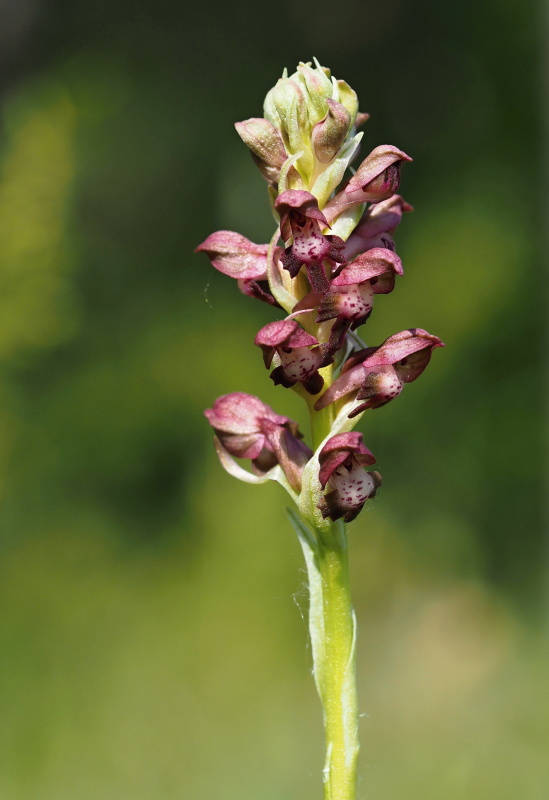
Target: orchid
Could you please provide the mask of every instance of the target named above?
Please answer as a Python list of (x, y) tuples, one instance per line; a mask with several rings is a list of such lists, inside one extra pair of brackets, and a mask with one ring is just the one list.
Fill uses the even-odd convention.
[(439, 338), (421, 329), (409, 329), (389, 337), (381, 346), (362, 349), (354, 353), (344, 364), (340, 375), (316, 403), (315, 407), (318, 411), (352, 392), (357, 400), (366, 401), (354, 407), (348, 417), (355, 416), (368, 408), (376, 408), (387, 403), (401, 393), (404, 385), (417, 379), (429, 363), (433, 349), (445, 345)]
[(344, 240), (337, 236), (321, 234), (321, 226), (326, 227), (328, 223), (323, 213), (319, 210), (317, 198), (308, 192), (300, 190), (289, 190), (278, 196), (275, 202), (275, 209), (280, 216), (280, 231), (282, 238), (286, 241), (293, 239), (293, 243), (286, 248), (281, 258), (282, 266), (295, 278), (300, 271), (302, 266), (306, 267), (309, 282), (313, 289), (321, 293), (327, 290), (328, 284), (325, 268), (326, 263), (332, 264), (345, 261), (341, 253), (345, 246)]
[(366, 410), (381, 407), (401, 394), (403, 386), (418, 379), (442, 341), (421, 328), (411, 328), (391, 336), (377, 347), (366, 347), (354, 332), (371, 317), (375, 295), (391, 293), (404, 271), (393, 238), (404, 214), (413, 209), (398, 193), (402, 165), (412, 159), (399, 148), (387, 144), (374, 148), (353, 173), (351, 164), (363, 135), (357, 129), (369, 116), (360, 111), (355, 91), (317, 62), (299, 64), (294, 74), (285, 73), (265, 98), (264, 115), (236, 123), (236, 128), (264, 179), (277, 225), (269, 244), (257, 244), (234, 231), (216, 231), (196, 248), (207, 255), (214, 268), (237, 281), (239, 291), (270, 304), (272, 316), (254, 338), (281, 398), (284, 390), (292, 390), (306, 401), (311, 427), (311, 447), (305, 443), (295, 421), (277, 413), (256, 396), (236, 391), (218, 398), (204, 414), (215, 432), (215, 444), (221, 464), (232, 476), (256, 485), (273, 479), (285, 489), (295, 505), (289, 514), (304, 553), (309, 580), (310, 606), (309, 621), (315, 681), (324, 711), (326, 758), (324, 773), (324, 800), (356, 800), (356, 767), (359, 744), (355, 662), (356, 625), (350, 597), (347, 523), (354, 521), (382, 484), (380, 473), (364, 469), (377, 461), (355, 427)]
[(377, 247), (385, 248), (395, 251), (395, 245), (392, 237), (401, 221), (403, 213), (411, 212), (413, 208), (400, 195), (396, 194), (386, 200), (368, 206), (364, 212), (358, 224), (349, 237), (346, 242), (344, 253), (346, 260), (353, 259), (356, 255)]
[(300, 382), (309, 393), (316, 395), (323, 389), (324, 381), (318, 370), (322, 366), (326, 365), (315, 337), (307, 333), (293, 320), (282, 320), (284, 321), (269, 323), (260, 330), (255, 339), (255, 344), (261, 347), (263, 351), (265, 366), (269, 368), (276, 352), (280, 364), (271, 372), (271, 377), (275, 384), (281, 384), (288, 388)]
[(288, 418), (277, 414), (257, 397), (243, 393), (236, 392), (218, 398), (211, 409), (205, 410), (205, 415), (216, 434), (216, 445), (223, 464), (230, 472), (234, 464), (231, 456), (251, 460), (253, 472), (259, 479), (268, 475), (276, 466), (280, 466), (290, 485), (297, 492), (302, 488), (300, 482), (302, 469), (312, 455), (312, 451), (300, 440), (302, 437), (295, 422)]
[(367, 321), (372, 311), (375, 294), (387, 294), (393, 291), (395, 284), (395, 276), (404, 274), (399, 256), (390, 250), (382, 248), (372, 248), (344, 266), (330, 282), (328, 291), (319, 299), (316, 323), (326, 322), (331, 319), (336, 319), (331, 329), (330, 339), (325, 351), (329, 355), (341, 348), (344, 336), (349, 329), (354, 330)]
[(356, 518), (368, 498), (374, 497), (377, 489), (381, 484), (381, 476), (376, 472), (365, 472), (363, 466), (374, 464), (376, 459), (364, 444), (362, 434), (354, 431), (333, 436), (328, 440), (319, 453), (319, 479), (321, 487), (325, 490), (327, 483), (331, 489), (319, 501), (318, 506), (324, 518), (328, 517), (334, 521), (342, 517), (345, 522), (350, 522)]

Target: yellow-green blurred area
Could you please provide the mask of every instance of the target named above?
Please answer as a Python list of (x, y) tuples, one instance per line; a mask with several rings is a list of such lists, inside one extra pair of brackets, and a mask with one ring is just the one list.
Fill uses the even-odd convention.
[(362, 153), (388, 141), (415, 157), (404, 169), (401, 192), (416, 210), (405, 218), (395, 238), (406, 271), (392, 295), (380, 297), (362, 335), (371, 345), (406, 327), (423, 327), (446, 341), (423, 376), (394, 403), (366, 415), (359, 425), (384, 477), (384, 487), (351, 528), (353, 587), (359, 624), (358, 663), (362, 737), (359, 800), (545, 800), (549, 795), (549, 709), (543, 443), (545, 432), (542, 312), (538, 51), (539, 9), (531, 2), (357, 2), (197, 4), (147, 0), (1, 0), (0, 5), (1, 84), (0, 179), (0, 800), (314, 800), (322, 795), (323, 736), (307, 638), (305, 576), (299, 546), (285, 516), (285, 495), (278, 486), (246, 486), (227, 476), (217, 462), (203, 411), (218, 395), (238, 390), (254, 394), (307, 427), (298, 398), (270, 382), (252, 338), (278, 311), (244, 297), (193, 248), (215, 229), (235, 229), (257, 242), (267, 241), (273, 230), (264, 183), (232, 127), (234, 121), (261, 115), (263, 97), (284, 68), (315, 56), (355, 88), (369, 120)]

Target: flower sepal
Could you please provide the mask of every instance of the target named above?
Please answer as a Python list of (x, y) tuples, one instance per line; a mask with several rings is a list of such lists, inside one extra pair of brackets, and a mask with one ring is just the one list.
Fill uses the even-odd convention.
[[(261, 300), (275, 306), (279, 305), (271, 291), (268, 278), (268, 261), (269, 245), (256, 244), (237, 232), (221, 230), (213, 233), (195, 249), (195, 252), (205, 252), (213, 266), (220, 272), (236, 280), (239, 288), (242, 293)], [(278, 260), (281, 252), (281, 248), (275, 248), (272, 257)]]

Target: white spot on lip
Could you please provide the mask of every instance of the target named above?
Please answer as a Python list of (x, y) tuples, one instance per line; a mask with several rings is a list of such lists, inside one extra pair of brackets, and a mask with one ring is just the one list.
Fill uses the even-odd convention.
[(359, 465), (355, 462), (349, 470), (345, 466), (341, 466), (330, 476), (330, 483), (333, 489), (337, 491), (339, 500), (340, 508), (347, 510), (353, 510), (357, 508), (361, 508), (365, 502), (375, 491), (375, 484), (373, 478)]
[(281, 364), (287, 377), (291, 380), (299, 381), (304, 380), (314, 373), (319, 368), (320, 357), (318, 351), (314, 352), (306, 347), (299, 347), (286, 354), (283, 350), (279, 350)]

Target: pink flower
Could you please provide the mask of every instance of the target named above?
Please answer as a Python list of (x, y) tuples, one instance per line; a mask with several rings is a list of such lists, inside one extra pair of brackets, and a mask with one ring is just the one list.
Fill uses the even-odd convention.
[(393, 290), (396, 275), (403, 275), (403, 268), (399, 257), (391, 250), (380, 248), (372, 248), (358, 257), (349, 264), (339, 268), (336, 276), (330, 282), (328, 291), (321, 296), (311, 292), (294, 307), (294, 311), (318, 307), (317, 324), (335, 319), (328, 344), (321, 347), (326, 355), (332, 355), (342, 346), (344, 337), (350, 328), (354, 330), (368, 320), (371, 313), (375, 294), (387, 294)]
[(318, 202), (314, 195), (302, 190), (289, 190), (280, 194), (275, 201), (275, 208), (280, 216), (280, 227), (281, 237), (286, 241), (293, 237), (293, 244), (286, 248), (281, 259), (284, 268), (288, 270), (292, 277), (296, 277), (302, 266), (306, 267), (309, 282), (313, 290), (321, 294), (328, 289), (328, 281), (324, 264), (325, 260), (331, 265), (345, 261), (341, 253), (345, 244), (339, 236), (323, 235), (320, 230), (328, 225), (325, 217), (318, 207)]
[(400, 223), (403, 213), (410, 212), (414, 209), (397, 194), (386, 200), (368, 206), (359, 223), (347, 240), (344, 252), (346, 259), (349, 260), (362, 253), (372, 248), (382, 247), (387, 249), (394, 250), (393, 234)]
[(400, 180), (400, 170), (403, 163), (412, 160), (406, 153), (391, 145), (380, 145), (373, 150), (362, 163), (355, 174), (351, 178), (344, 190), (338, 193), (324, 208), (325, 217), (330, 223), (345, 210), (359, 203), (372, 202), (376, 203), (388, 199), (398, 191)]
[(319, 455), (319, 479), (322, 489), (329, 487), (329, 491), (322, 497), (318, 505), (323, 517), (336, 520), (342, 517), (346, 523), (356, 518), (367, 499), (374, 496), (381, 483), (381, 475), (377, 472), (366, 472), (362, 467), (374, 464), (376, 459), (364, 444), (362, 434), (358, 432), (350, 432), (333, 436), (326, 442)]
[(255, 338), (255, 344), (263, 350), (265, 366), (269, 369), (276, 353), (281, 363), (273, 370), (270, 376), (275, 384), (281, 384), (288, 388), (299, 382), (303, 384), (304, 388), (311, 394), (318, 394), (323, 386), (323, 379), (317, 370), (331, 361), (325, 362), (316, 338), (303, 330), (295, 320), (284, 320), (269, 323), (260, 330)]
[(279, 464), (293, 489), (299, 492), (301, 488), (301, 474), (304, 466), (312, 455), (312, 451), (302, 442), (297, 423), (287, 417), (278, 415), (257, 397), (240, 392), (235, 392), (218, 398), (211, 409), (207, 409), (204, 413), (215, 432), (223, 449), (233, 457), (251, 459), (253, 471), (260, 476)]
[(433, 349), (445, 345), (439, 338), (421, 329), (408, 329), (390, 337), (380, 346), (367, 348), (352, 355), (343, 367), (340, 375), (315, 404), (315, 409), (319, 410), (347, 395), (354, 394), (356, 399), (366, 401), (352, 409), (348, 416), (353, 417), (367, 408), (376, 408), (388, 402), (401, 393), (404, 384), (416, 380), (429, 363)]

